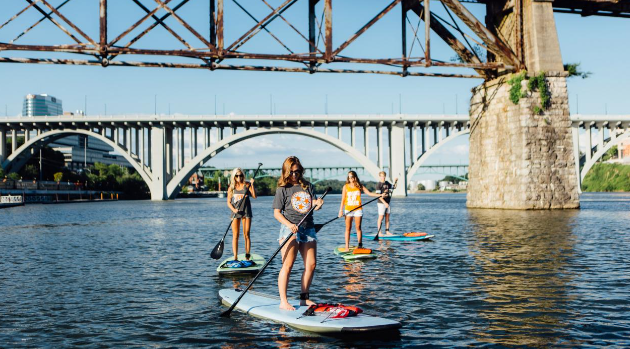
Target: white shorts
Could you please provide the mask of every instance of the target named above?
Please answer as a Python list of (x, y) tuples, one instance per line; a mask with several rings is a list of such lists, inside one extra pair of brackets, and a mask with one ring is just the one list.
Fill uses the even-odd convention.
[(386, 207), (383, 203), (378, 202), (377, 205), (378, 211), (378, 215), (381, 216), (385, 215), (386, 214), (390, 214), (390, 206)]
[(360, 209), (351, 212), (347, 210), (345, 210), (345, 216), (348, 217), (361, 217), (363, 216), (363, 212), (362, 209)]

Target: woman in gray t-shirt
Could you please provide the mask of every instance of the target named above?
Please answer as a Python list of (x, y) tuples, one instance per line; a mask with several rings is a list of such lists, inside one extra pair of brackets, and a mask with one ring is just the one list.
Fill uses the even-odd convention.
[(310, 210), (313, 204), (318, 211), (324, 203), (322, 199), (317, 199), (313, 191), (313, 186), (301, 176), (304, 170), (298, 158), (291, 156), (284, 161), (281, 175), (273, 202), (274, 216), (282, 225), (280, 230), (279, 243), (290, 237), (289, 242), (281, 249), (283, 264), (278, 277), (279, 294), (281, 299), (280, 309), (295, 310), (287, 301), (287, 291), (289, 276), (299, 250), (304, 262), (304, 270), (302, 280), (300, 299), (300, 305), (310, 305), (315, 303), (309, 300), (309, 291), (316, 265), (316, 253), (317, 239), (312, 216), (307, 217), (301, 226), (296, 226)]
[(250, 259), (251, 242), (250, 237), (250, 232), (252, 217), (251, 203), (249, 197), (256, 198), (256, 193), (254, 187), (254, 179), (250, 178), (250, 183), (245, 183), (244, 174), (241, 168), (235, 168), (232, 172), (230, 185), (228, 189), (227, 204), (228, 208), (233, 212), (234, 216), (232, 223), (233, 238), (232, 243), (234, 260), (238, 260), (238, 243), (240, 226), (242, 221), (245, 242), (246, 260)]

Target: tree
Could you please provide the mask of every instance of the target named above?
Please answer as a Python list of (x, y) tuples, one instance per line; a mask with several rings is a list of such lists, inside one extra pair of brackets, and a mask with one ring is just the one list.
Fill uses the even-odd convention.
[(419, 183), (417, 187), (417, 190), (422, 191), (424, 191), (426, 189), (424, 185), (420, 183)]
[(63, 179), (63, 172), (58, 172), (54, 174), (54, 181), (57, 182), (61, 182)]
[(618, 149), (617, 145), (616, 145), (612, 147), (602, 156), (601, 161), (603, 162), (607, 161), (612, 158), (617, 158), (618, 156)]

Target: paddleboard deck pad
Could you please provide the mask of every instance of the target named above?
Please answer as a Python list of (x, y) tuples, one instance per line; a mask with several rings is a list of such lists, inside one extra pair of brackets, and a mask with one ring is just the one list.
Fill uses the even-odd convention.
[(233, 256), (231, 256), (220, 263), (216, 270), (219, 274), (223, 274), (256, 273), (263, 267), (265, 263), (265, 259), (261, 256), (256, 254), (251, 254), (248, 262), (244, 253), (237, 256), (239, 262), (235, 262)]
[[(401, 323), (393, 320), (372, 316), (362, 313), (355, 316), (342, 318), (333, 318), (324, 313), (308, 316), (304, 314), (309, 307), (299, 305), (299, 300), (289, 300), (290, 304), (296, 308), (292, 311), (279, 309), (280, 300), (278, 297), (250, 291), (248, 291), (237, 304), (235, 308), (240, 311), (252, 316), (287, 325), (302, 330), (319, 333), (350, 333), (395, 330), (401, 327)], [(223, 289), (218, 292), (222, 303), (226, 306), (231, 306), (236, 299), (240, 296), (241, 291), (232, 289)]]
[(336, 247), (334, 251), (335, 254), (345, 259), (346, 260), (356, 260), (373, 259), (377, 258), (377, 255), (373, 252), (372, 252), (368, 254), (355, 254), (353, 253), (357, 246), (350, 246), (349, 251), (345, 251), (345, 246), (343, 245), (339, 245), (341, 246)]

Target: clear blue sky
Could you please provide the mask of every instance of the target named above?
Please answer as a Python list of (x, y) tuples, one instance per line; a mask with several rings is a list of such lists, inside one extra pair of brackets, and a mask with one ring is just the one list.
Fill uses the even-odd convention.
[[(218, 102), (217, 111), (238, 114), (269, 114), (271, 94), (278, 114), (323, 114), (327, 95), (329, 113), (368, 114), (398, 112), (420, 114), (454, 114), (457, 106), (458, 113), (467, 113), (471, 88), (482, 82), (477, 79), (426, 78), (371, 75), (282, 73), (141, 68), (94, 67), (49, 65), (0, 64), (0, 115), (20, 115), (24, 95), (31, 93), (47, 93), (63, 100), (64, 110), (71, 111), (83, 108), (86, 95), (88, 114), (103, 114), (107, 104), (107, 114), (153, 113), (156, 94), (158, 113), (171, 113), (194, 114), (214, 114), (216, 94)], [(572, 114), (577, 112), (579, 97), (579, 113), (588, 114), (630, 114), (628, 84), (630, 73), (626, 58), (630, 53), (630, 19), (623, 19), (555, 14), (564, 62), (580, 62), (583, 70), (593, 72), (587, 80), (575, 78), (569, 80), (570, 108)], [(286, 155), (295, 154), (304, 158), (306, 165), (335, 165), (354, 162), (334, 149), (318, 141), (300, 138), (296, 145), (285, 136), (271, 136), (264, 139), (246, 141), (223, 153), (208, 164), (216, 166), (252, 166), (261, 159), (267, 165), (279, 165)], [(394, 10), (347, 49), (346, 55), (370, 57), (399, 55), (399, 10)], [(335, 47), (381, 10), (386, 2), (372, 0), (363, 2), (360, 10), (350, 13), (349, 2), (334, 1)], [(97, 1), (75, 1), (66, 6), (62, 13), (83, 26), (89, 35), (97, 37), (93, 23), (98, 20), (85, 14), (95, 12)], [(15, 43), (25, 44), (44, 43), (71, 43), (63, 33), (51, 24), (44, 22)], [(429, 163), (468, 163), (467, 140), (464, 136), (436, 154)], [(227, 0), (226, 17), (231, 21), (227, 28), (239, 28), (226, 32), (227, 41), (234, 40), (253, 23)], [(125, 8), (112, 6), (109, 15), (117, 15), (116, 23), (110, 23), (110, 37), (143, 15), (130, 3)], [(40, 18), (39, 14), (30, 9), (20, 19), (0, 30), (0, 42), (7, 42)], [(242, 49), (255, 52), (281, 48), (268, 34), (262, 32)], [(167, 34), (156, 32), (139, 41), (137, 47), (178, 47)], [(305, 43), (277, 19), (272, 31), (291, 44), (303, 48)], [(203, 27), (205, 19), (193, 5), (185, 5), (180, 15), (196, 26)], [(0, 25), (25, 6), (26, 2), (12, 1), (2, 6)], [(432, 49), (434, 58), (447, 60), (454, 54), (435, 37)], [(300, 2), (286, 13), (288, 19), (306, 33), (297, 16), (306, 16)], [(69, 57), (62, 54), (55, 55), (17, 52), (0, 52), (3, 57)], [(255, 15), (261, 18), (267, 13), (254, 0), (240, 2), (251, 4)], [(483, 19), (483, 5), (467, 5), (478, 18)], [(168, 23), (180, 33), (186, 32), (170, 18)], [(256, 143), (265, 145), (265, 151), (251, 148)], [(436, 1), (433, 9), (441, 11)], [(142, 60), (135, 56), (127, 60)], [(402, 109), (398, 104), (402, 95)], [(154, 1), (143, 1), (148, 6)], [(422, 55), (416, 50), (413, 55)]]

